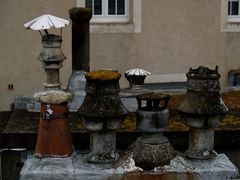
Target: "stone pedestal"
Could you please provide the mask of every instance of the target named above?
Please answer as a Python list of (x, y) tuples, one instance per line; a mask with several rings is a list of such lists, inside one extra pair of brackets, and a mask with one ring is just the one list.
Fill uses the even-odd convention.
[(207, 160), (202, 160), (190, 159), (178, 156), (172, 160), (169, 166), (159, 167), (155, 168), (154, 170), (155, 172), (176, 173), (177, 179), (184, 179), (184, 176), (185, 178), (187, 174), (192, 174), (192, 178), (195, 180), (220, 180), (233, 179), (238, 178), (239, 174), (237, 167), (231, 163), (231, 162), (226, 155), (222, 154), (218, 154), (215, 158)]
[(107, 132), (99, 132), (91, 133), (91, 141), (90, 146), (91, 144), (91, 150), (92, 150), (90, 159), (88, 159), (90, 163), (91, 162), (94, 163), (94, 162), (98, 163), (100, 162), (104, 163), (105, 162), (109, 162), (113, 161), (114, 162), (119, 158), (119, 154), (116, 151), (116, 132), (114, 131), (111, 131)]
[(126, 154), (128, 155), (123, 156), (120, 161), (113, 163), (103, 163), (105, 164), (99, 163), (93, 164), (88, 162), (85, 158), (80, 155), (74, 155), (70, 157), (66, 158), (47, 158), (35, 159), (37, 158), (27, 160), (22, 169), (20, 176), (20, 180), (61, 180), (59, 179), (66, 180), (107, 180), (110, 178), (114, 178), (114, 176), (121, 175), (126, 173), (142, 171), (143, 170), (137, 167), (136, 166), (131, 154)]
[(214, 148), (214, 130), (213, 128), (203, 129), (194, 128), (190, 127), (189, 134), (189, 149), (184, 153), (186, 157), (197, 159), (206, 159), (210, 158), (215, 157), (217, 153), (213, 150)]

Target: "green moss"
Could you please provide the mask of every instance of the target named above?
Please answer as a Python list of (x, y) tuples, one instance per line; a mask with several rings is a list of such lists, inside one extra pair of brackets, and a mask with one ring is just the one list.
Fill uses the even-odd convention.
[(86, 78), (100, 80), (104, 81), (111, 80), (115, 80), (120, 79), (121, 75), (121, 74), (116, 71), (108, 70), (98, 70), (96, 71), (92, 71), (86, 74)]
[(70, 9), (69, 12), (70, 18), (73, 20), (90, 20), (92, 16), (92, 12), (91, 9), (87, 8), (79, 7), (74, 7)]

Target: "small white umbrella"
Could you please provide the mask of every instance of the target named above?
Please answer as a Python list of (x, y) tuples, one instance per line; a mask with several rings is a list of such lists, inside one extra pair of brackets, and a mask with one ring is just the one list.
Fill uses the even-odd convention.
[(26, 29), (39, 30), (39, 31), (42, 37), (41, 30), (43, 30), (48, 36), (48, 32), (47, 29), (48, 29), (52, 28), (50, 27), (61, 28), (61, 36), (62, 34), (62, 27), (64, 27), (69, 24), (69, 21), (55, 16), (49, 14), (45, 14), (45, 15), (40, 16), (36, 18), (25, 24), (24, 25), (24, 26)]
[(60, 28), (64, 27), (69, 24), (69, 21), (55, 16), (49, 14), (45, 14), (45, 15), (40, 16), (36, 18), (25, 24), (24, 25), (25, 28), (28, 29), (37, 30), (41, 30), (50, 29), (51, 27)]
[(125, 72), (127, 73), (124, 74), (131, 75), (140, 76), (144, 76), (151, 75), (151, 73), (143, 69), (135, 68), (137, 69), (131, 69)]

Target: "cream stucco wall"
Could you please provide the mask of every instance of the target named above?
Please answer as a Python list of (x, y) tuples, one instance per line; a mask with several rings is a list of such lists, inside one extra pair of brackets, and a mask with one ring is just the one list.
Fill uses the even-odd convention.
[[(238, 49), (239, 37), (239, 33), (227, 33), (221, 32), (220, 25), (220, 0), (214, 0), (211, 1), (207, 0), (195, 1), (189, 0), (142, 0), (142, 33), (124, 34), (92, 34), (91, 39), (91, 67), (95, 69), (105, 67), (112, 68), (116, 68), (123, 72), (130, 68), (137, 67), (143, 68), (148, 70), (155, 74), (179, 74), (186, 73), (190, 66), (195, 67), (202, 65), (215, 68), (215, 65), (219, 65), (220, 72), (222, 75), (221, 82), (222, 86), (227, 86), (227, 72), (232, 69), (238, 68), (239, 64), (236, 56), (240, 55)], [(126, 86), (125, 80), (121, 82)]]
[[(0, 76), (0, 110), (7, 110), (12, 102), (15, 95), (32, 95), (36, 91), (40, 89), (45, 78), (41, 63), (36, 60), (41, 50), (41, 39), (38, 31), (26, 30), (23, 25), (23, 24), (40, 15), (48, 13), (68, 19), (68, 9), (75, 6), (75, 0), (27, 0), (1, 0), (0, 3)], [(63, 29), (63, 51), (68, 59), (64, 62), (64, 66), (61, 70), (61, 77), (63, 84), (66, 84), (70, 75), (71, 63), (71, 26)], [(8, 88), (8, 84), (14, 84), (14, 90), (9, 92)]]
[[(221, 75), (221, 86), (227, 86), (227, 74), (229, 70), (240, 68), (240, 50), (240, 33), (234, 32), (221, 32), (221, 5), (220, 0), (142, 0), (142, 25), (140, 33), (91, 33), (90, 43), (91, 51), (91, 69), (99, 69), (104, 68), (113, 69), (117, 69), (123, 74), (126, 70), (136, 67), (143, 68), (150, 71), (154, 74), (182, 74), (187, 72), (190, 66), (195, 67), (202, 65), (213, 68), (218, 64)], [(23, 24), (36, 17), (44, 13), (48, 13), (68, 19), (68, 9), (76, 5), (75, 0), (17, 0), (0, 0), (0, 40), (1, 44), (0, 53), (0, 110), (7, 110), (12, 102), (15, 95), (31, 95), (35, 91), (40, 89), (45, 77), (40, 63), (36, 59), (40, 52), (41, 48), (40, 36), (39, 33), (24, 29)], [(64, 66), (61, 70), (61, 81), (65, 87), (71, 72), (71, 26), (63, 29), (63, 51), (68, 59), (64, 62)], [(127, 87), (127, 81), (122, 76), (121, 83), (121, 87)], [(7, 91), (8, 84), (14, 84), (14, 91)]]

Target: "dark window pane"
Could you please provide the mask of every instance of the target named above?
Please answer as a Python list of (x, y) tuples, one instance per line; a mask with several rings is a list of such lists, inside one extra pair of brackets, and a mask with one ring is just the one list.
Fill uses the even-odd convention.
[(102, 13), (102, 0), (94, 0), (94, 15), (101, 15)]
[(108, 14), (111, 15), (115, 15), (116, 13), (116, 9), (115, 8), (116, 4), (114, 3), (117, 1), (113, 0), (108, 0)]
[(92, 0), (88, 0), (84, 1), (86, 2), (86, 7), (91, 9), (92, 11)]
[(117, 14), (120, 15), (124, 15), (125, 13), (125, 0), (117, 0)]
[(232, 11), (231, 15), (238, 15), (239, 4), (238, 3), (240, 2), (232, 2), (232, 9), (231, 9)]

